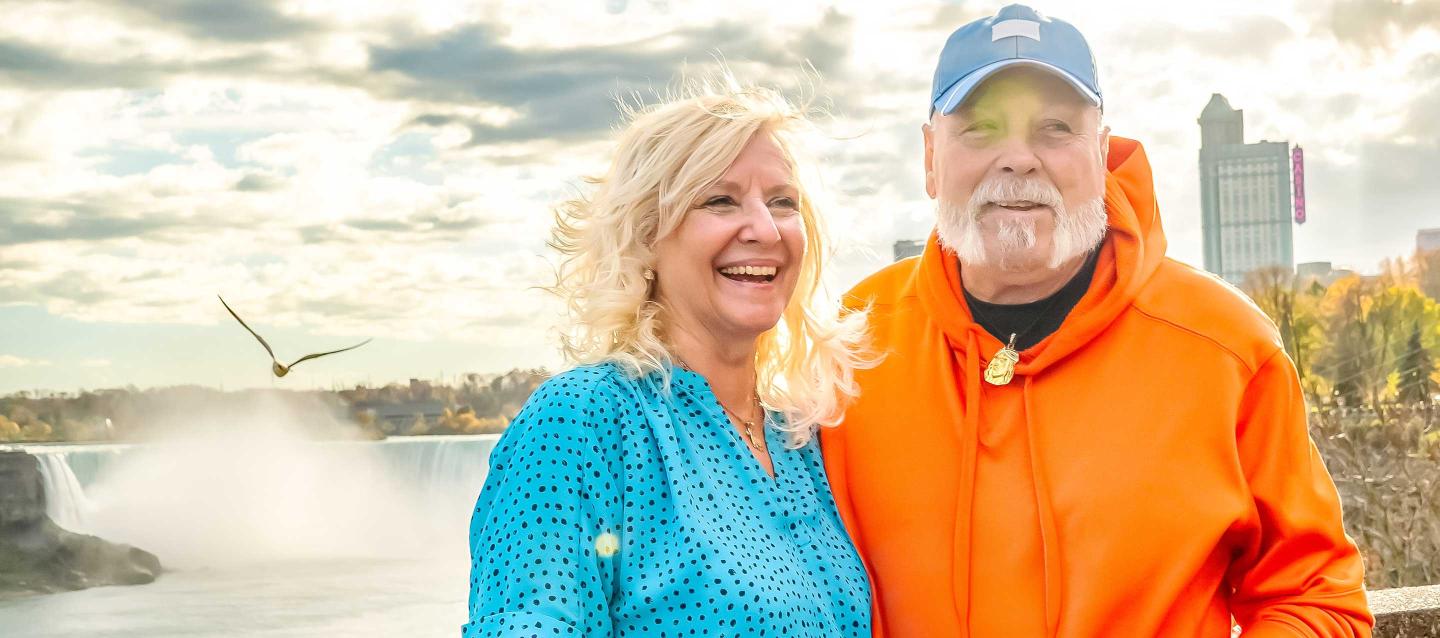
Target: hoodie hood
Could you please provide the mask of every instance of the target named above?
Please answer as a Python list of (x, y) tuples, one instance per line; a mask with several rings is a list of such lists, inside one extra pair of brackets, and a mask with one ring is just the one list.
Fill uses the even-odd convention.
[[(1104, 199), (1109, 228), (1088, 290), (1057, 331), (1023, 353), (1014, 373), (1029, 377), (1071, 354), (1103, 330), (1131, 304), (1163, 261), (1167, 244), (1158, 214), (1151, 168), (1143, 148), (1139, 141), (1111, 136)], [(960, 271), (955, 255), (939, 246), (938, 235), (932, 232), (917, 267), (917, 292), (928, 314), (938, 325), (957, 354), (970, 355), (969, 349), (979, 346), (979, 357), (987, 360), (1005, 345), (976, 323), (963, 298)]]

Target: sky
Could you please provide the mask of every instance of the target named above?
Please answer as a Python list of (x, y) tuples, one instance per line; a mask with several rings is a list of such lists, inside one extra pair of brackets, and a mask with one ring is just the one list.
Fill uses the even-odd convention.
[[(823, 136), (816, 144), (837, 251), (827, 279), (838, 292), (889, 261), (894, 240), (924, 238), (933, 222), (933, 205), (923, 192), (921, 134), (935, 58), (951, 30), (1002, 7), (1000, 2), (503, 1), (413, 0), (409, 2), (156, 0), (143, 3), (0, 1), (0, 392), (170, 386), (328, 388), (561, 364), (553, 330), (563, 319), (558, 303), (537, 288), (553, 281), (555, 257), (545, 246), (554, 204), (584, 189), (583, 177), (602, 172), (620, 119), (616, 100), (646, 103), (723, 62), (742, 80), (780, 88), (816, 107)], [(1171, 257), (1201, 264), (1197, 116), (1215, 91), (1244, 112), (1247, 141), (1289, 141), (1306, 149), (1308, 223), (1295, 229), (1295, 258), (1374, 272), (1382, 260), (1413, 252), (1417, 229), (1440, 224), (1440, 0), (1215, 1), (1204, 3), (1056, 0), (1031, 5), (1079, 27), (1094, 48), (1112, 134), (1141, 140), (1152, 162)], [(219, 294), (287, 360), (373, 338), (361, 349), (306, 363), (277, 381), (260, 346), (225, 313)]]

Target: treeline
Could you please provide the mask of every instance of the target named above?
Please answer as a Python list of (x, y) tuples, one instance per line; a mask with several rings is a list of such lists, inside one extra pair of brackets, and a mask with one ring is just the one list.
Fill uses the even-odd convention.
[(1288, 354), (1296, 362), (1303, 385), (1313, 406), (1366, 407), (1388, 421), (1391, 405), (1432, 406), (1440, 384), (1436, 362), (1440, 357), (1440, 257), (1440, 251), (1430, 251), (1384, 263), (1381, 274), (1373, 276), (1350, 275), (1331, 282), (1297, 276), (1286, 268), (1257, 271), (1247, 279), (1244, 289), (1266, 314), (1275, 321)]
[[(133, 386), (40, 397), (22, 391), (0, 398), (0, 442), (72, 442), (139, 441), (204, 431), (208, 428), (247, 427), (281, 427), (311, 438), (380, 438), (389, 434), (441, 434), (501, 431), (548, 373), (537, 369), (518, 369), (502, 374), (466, 374), (453, 386), (420, 380), (337, 391), (262, 389), (226, 391), (196, 386), (181, 386), (141, 390)], [(405, 427), (391, 428), (378, 413), (405, 414)]]
[(358, 388), (340, 392), (339, 396), (352, 406), (352, 414), (357, 423), (372, 436), (446, 434), (482, 434), (502, 431), (538, 385), (549, 376), (543, 369), (516, 369), (500, 375), (466, 374), (454, 385), (435, 385), (414, 379), (409, 385), (393, 384), (378, 388)]
[(1440, 584), (1440, 503), (1435, 487), (1440, 481), (1440, 411), (1436, 404), (1440, 381), (1436, 363), (1440, 352), (1440, 250), (1387, 262), (1378, 276), (1348, 276), (1329, 281), (1298, 277), (1283, 268), (1254, 273), (1243, 288), (1277, 324), (1287, 352), (1295, 360), (1310, 408), (1310, 432), (1341, 496), (1346, 531), (1356, 542), (1364, 558), (1367, 584), (1371, 589)]

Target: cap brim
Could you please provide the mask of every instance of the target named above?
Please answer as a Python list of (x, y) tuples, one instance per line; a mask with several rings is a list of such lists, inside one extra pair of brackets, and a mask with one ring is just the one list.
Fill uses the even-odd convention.
[(972, 91), (986, 79), (1003, 69), (1018, 66), (1027, 66), (1048, 71), (1065, 80), (1095, 107), (1102, 107), (1102, 100), (1098, 95), (1072, 74), (1051, 64), (1029, 59), (1004, 59), (980, 68), (961, 78), (941, 95), (932, 105), (932, 114), (937, 111), (942, 115), (948, 115), (965, 100)]

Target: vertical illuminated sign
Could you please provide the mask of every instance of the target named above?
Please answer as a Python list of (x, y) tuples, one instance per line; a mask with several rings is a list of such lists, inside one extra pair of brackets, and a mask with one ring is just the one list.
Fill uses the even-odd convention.
[(1304, 224), (1306, 219), (1303, 153), (1301, 148), (1297, 144), (1292, 151), (1292, 156), (1294, 217), (1296, 224)]

